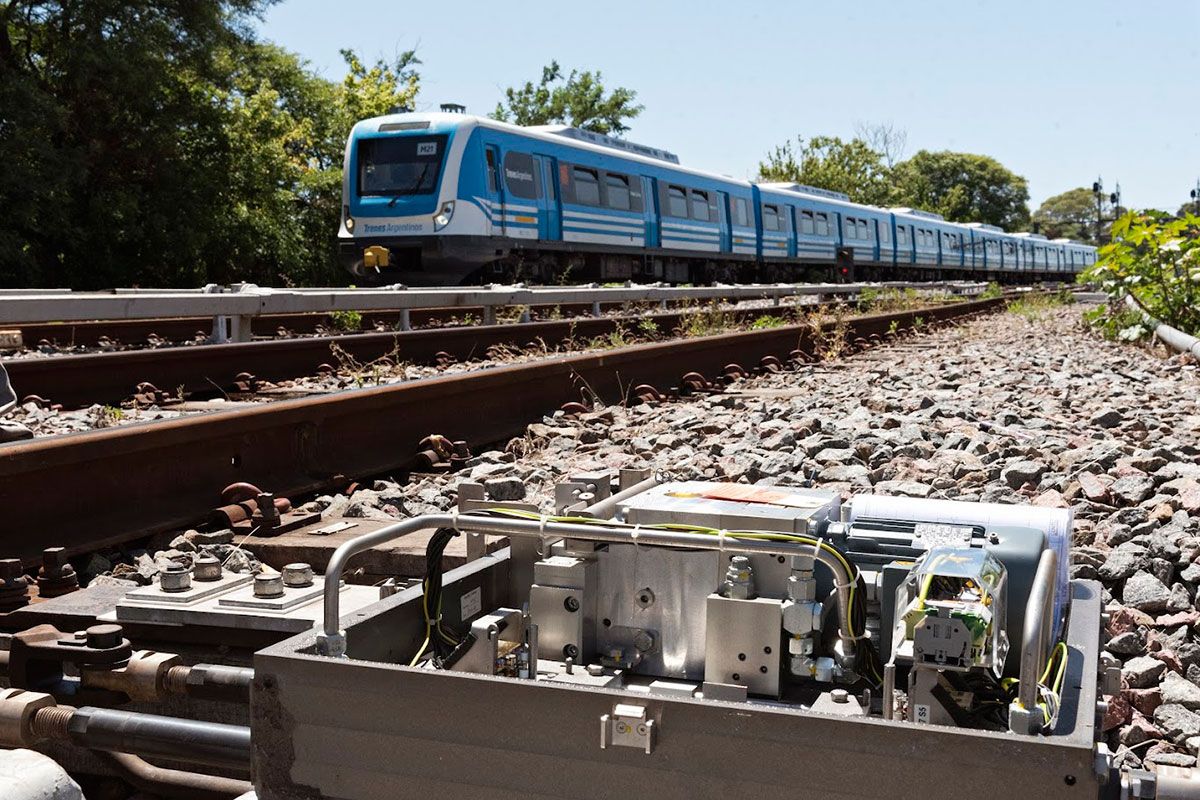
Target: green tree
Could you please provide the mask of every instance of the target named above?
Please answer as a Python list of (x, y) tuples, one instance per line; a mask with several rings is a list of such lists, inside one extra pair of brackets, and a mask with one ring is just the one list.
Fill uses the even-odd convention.
[(531, 125), (564, 124), (602, 134), (620, 136), (630, 129), (627, 122), (639, 116), (645, 107), (636, 103), (636, 92), (623, 86), (606, 93), (600, 72), (573, 70), (565, 77), (557, 61), (553, 61), (543, 69), (541, 80), (536, 84), (527, 81), (521, 88), (508, 87), (505, 91), (505, 98), (490, 116), (495, 119), (526, 126)]
[(909, 159), (898, 163), (892, 172), (893, 188), (891, 200), (894, 205), (903, 205), (934, 211), (955, 222), (981, 222), (996, 225), (1006, 230), (1022, 230), (1030, 223), (1027, 180), (1010, 171), (994, 159), (987, 156), (946, 151), (934, 152), (922, 150)]
[(1079, 241), (1090, 242), (1094, 240), (1095, 230), (1096, 208), (1095, 196), (1089, 188), (1079, 187), (1046, 199), (1033, 215), (1033, 222), (1038, 225), (1041, 233), (1051, 239), (1066, 237)]
[(353, 122), (411, 102), (419, 86), (413, 53), (367, 67), (350, 51), (344, 53), (349, 73), (340, 85), (321, 78), (300, 57), (251, 36), (249, 23), (268, 3), (257, 0), (63, 0), (58, 2), (0, 1), (0, 200), (0, 285), (96, 288), (120, 285), (192, 285), (239, 280), (276, 283), (328, 282), (341, 276), (334, 266), (344, 144)]
[(1182, 217), (1186, 214), (1190, 214), (1200, 216), (1200, 198), (1198, 198), (1181, 205), (1175, 216)]
[(806, 140), (797, 137), (795, 146), (789, 141), (774, 149), (758, 167), (759, 180), (769, 182), (794, 182), (847, 194), (855, 202), (871, 204), (883, 204), (889, 195), (889, 171), (884, 162), (884, 156), (860, 138), (844, 141), (837, 137), (817, 136)]

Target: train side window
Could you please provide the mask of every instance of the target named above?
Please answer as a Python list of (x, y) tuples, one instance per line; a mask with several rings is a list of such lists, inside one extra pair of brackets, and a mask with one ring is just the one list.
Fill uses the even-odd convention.
[(489, 192), (494, 193), (498, 191), (497, 165), (496, 160), (496, 152), (493, 147), (486, 148), (487, 183)]
[(815, 231), (813, 212), (805, 210), (800, 210), (800, 233), (803, 235), (813, 235)]
[(734, 224), (738, 226), (745, 227), (749, 225), (747, 206), (746, 199), (738, 197), (733, 199), (733, 208)]
[(688, 206), (685, 190), (676, 186), (668, 186), (668, 213), (671, 217), (687, 219), (688, 215)]
[(865, 220), (860, 219), (856, 221), (857, 226), (858, 238), (862, 240), (870, 240), (867, 223)]
[(827, 214), (823, 212), (818, 212), (815, 216), (815, 222), (816, 234), (819, 236), (828, 237), (830, 233), (829, 223)]
[(699, 221), (710, 221), (708, 199), (708, 193), (703, 191), (695, 190), (691, 190), (691, 202), (692, 218)]
[(573, 177), (576, 203), (588, 205), (600, 205), (600, 193), (598, 176), (597, 171), (580, 167), (573, 167)]
[(626, 176), (606, 172), (605, 179), (605, 184), (607, 199), (606, 205), (610, 208), (621, 210), (631, 210), (629, 183)]
[(886, 223), (880, 227), (880, 240), (885, 244), (890, 243), (891, 239), (891, 233), (888, 225)]
[(775, 231), (779, 231), (779, 222), (778, 207), (771, 205), (764, 205), (762, 208), (763, 226), (764, 230)]
[(897, 245), (903, 245), (907, 244), (907, 230), (903, 225), (897, 227), (896, 231)]
[(535, 199), (541, 196), (541, 181), (532, 157), (528, 154), (510, 151), (504, 155), (504, 183), (507, 189), (513, 196), (524, 199)]

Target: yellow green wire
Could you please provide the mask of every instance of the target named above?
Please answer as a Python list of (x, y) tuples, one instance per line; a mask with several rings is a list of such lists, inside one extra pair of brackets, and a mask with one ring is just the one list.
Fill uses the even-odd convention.
[[(843, 566), (847, 574), (852, 579), (849, 587), (848, 608), (852, 610), (855, 598), (857, 569), (850, 563), (838, 549), (823, 541), (811, 537), (794, 534), (754, 531), (727, 531), (723, 532), (735, 538), (793, 542), (819, 547), (836, 558)], [(681, 524), (664, 524), (660, 525), (640, 526), (648, 529), (667, 530), (702, 533), (709, 535), (720, 535), (722, 531), (711, 527)], [(584, 524), (615, 525), (611, 520), (570, 516), (545, 516), (546, 521)], [(523, 510), (503, 508), (491, 508), (484, 511), (535, 520), (542, 520), (544, 515)], [(846, 627), (852, 638), (859, 638), (853, 627), (852, 616), (848, 610), (846, 623)], [(877, 681), (881, 683), (882, 679), (872, 662), (871, 668)], [(625, 524), (615, 523), (619, 527), (632, 527)]]

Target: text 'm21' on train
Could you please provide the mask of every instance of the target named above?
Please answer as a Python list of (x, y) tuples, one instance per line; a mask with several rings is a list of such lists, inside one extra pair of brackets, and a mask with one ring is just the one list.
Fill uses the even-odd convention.
[(523, 127), (458, 113), (399, 113), (360, 121), (352, 130), (346, 147), (339, 249), (341, 260), (359, 279), (420, 285), (455, 285), (519, 279), (528, 282), (646, 280), (675, 282), (903, 279), (985, 279), (1005, 282), (1068, 278), (1095, 260), (1094, 247), (1027, 233), (1010, 234), (990, 225), (949, 223), (936, 214), (910, 209), (884, 209), (852, 203), (845, 195), (795, 184), (752, 183), (683, 167), (672, 153), (568, 127)]

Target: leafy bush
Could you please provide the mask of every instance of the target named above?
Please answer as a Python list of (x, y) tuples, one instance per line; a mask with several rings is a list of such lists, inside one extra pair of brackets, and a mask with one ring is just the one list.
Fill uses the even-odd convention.
[(1100, 249), (1098, 261), (1079, 276), (1079, 282), (1097, 285), (1110, 299), (1109, 305), (1087, 315), (1088, 321), (1112, 338), (1134, 340), (1150, 332), (1139, 315), (1130, 311), (1124, 300), (1126, 294), (1130, 294), (1145, 311), (1166, 324), (1192, 334), (1200, 334), (1200, 218), (1188, 213), (1176, 219), (1160, 212), (1130, 212), (1112, 226), (1112, 242)]

